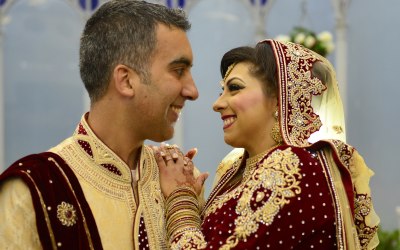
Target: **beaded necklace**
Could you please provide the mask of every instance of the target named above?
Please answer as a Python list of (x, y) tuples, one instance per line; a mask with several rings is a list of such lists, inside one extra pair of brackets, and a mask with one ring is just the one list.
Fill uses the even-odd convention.
[(244, 171), (239, 165), (239, 168), (231, 179), (227, 182), (225, 187), (224, 194), (229, 192), (235, 188), (241, 183), (248, 180), (254, 171), (256, 167), (258, 162), (266, 155), (281, 144), (278, 144), (252, 157), (246, 159), (246, 163), (244, 167)]
[(278, 144), (254, 156), (247, 159), (246, 158), (246, 163), (244, 171), (242, 180), (246, 180), (251, 176), (254, 171), (256, 167), (258, 162), (266, 155), (274, 149), (281, 145), (282, 144)]

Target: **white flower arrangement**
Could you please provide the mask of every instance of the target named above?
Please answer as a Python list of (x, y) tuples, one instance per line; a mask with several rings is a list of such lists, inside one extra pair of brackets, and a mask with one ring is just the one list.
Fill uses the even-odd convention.
[(288, 35), (278, 35), (275, 39), (279, 41), (285, 41), (292, 42), (303, 45), (303, 46), (316, 52), (325, 57), (333, 51), (335, 47), (333, 42), (333, 38), (332, 34), (328, 31), (324, 31), (320, 33), (316, 34), (314, 32), (303, 27), (295, 27), (292, 32)]

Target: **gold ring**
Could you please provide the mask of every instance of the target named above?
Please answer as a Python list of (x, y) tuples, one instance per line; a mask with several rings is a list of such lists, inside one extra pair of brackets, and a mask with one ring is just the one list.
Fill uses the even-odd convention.
[(164, 147), (167, 149), (175, 149), (175, 147), (171, 145), (168, 145)]

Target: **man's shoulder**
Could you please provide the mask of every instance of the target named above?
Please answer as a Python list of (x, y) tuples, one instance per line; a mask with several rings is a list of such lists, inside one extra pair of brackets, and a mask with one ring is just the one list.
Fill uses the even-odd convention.
[(58, 164), (62, 164), (63, 161), (61, 157), (54, 153), (50, 152), (43, 152), (41, 153), (28, 155), (16, 161), (7, 168), (0, 176), (0, 181), (12, 177), (20, 177), (24, 175), (34, 176), (39, 174), (42, 175), (54, 169), (54, 165)]

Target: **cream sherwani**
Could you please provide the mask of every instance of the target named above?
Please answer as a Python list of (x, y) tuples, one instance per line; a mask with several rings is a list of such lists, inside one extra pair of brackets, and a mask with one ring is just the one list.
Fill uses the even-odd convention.
[[(129, 167), (103, 143), (99, 140), (89, 127), (84, 116), (72, 137), (67, 139), (57, 146), (49, 150), (61, 157), (72, 170), (78, 180), (96, 223), (98, 232), (100, 236), (103, 249), (166, 249), (164, 211), (164, 198), (160, 189), (158, 168), (151, 149), (144, 145), (141, 152), (140, 162), (136, 172), (132, 173)], [(12, 178), (0, 184), (0, 249), (42, 249), (38, 234), (35, 215), (29, 188), (22, 180)]]

